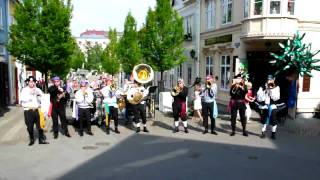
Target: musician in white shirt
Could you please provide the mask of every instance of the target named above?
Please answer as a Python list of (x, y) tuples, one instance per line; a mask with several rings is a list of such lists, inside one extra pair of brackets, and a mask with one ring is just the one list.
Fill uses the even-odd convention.
[(128, 91), (127, 96), (128, 102), (131, 103), (132, 109), (134, 115), (134, 119), (137, 128), (136, 131), (138, 134), (140, 131), (140, 122), (139, 117), (141, 117), (144, 128), (143, 129), (144, 132), (149, 132), (149, 130), (147, 128), (146, 121), (147, 123), (146, 116), (146, 110), (145, 103), (146, 103), (145, 99), (147, 96), (149, 92), (147, 88), (146, 90), (143, 85), (135, 81), (135, 84), (131, 86), (131, 87)]
[(39, 144), (49, 144), (49, 143), (45, 141), (45, 138), (44, 133), (40, 126), (40, 121), (38, 109), (41, 107), (40, 97), (42, 96), (43, 92), (38, 88), (37, 88), (35, 83), (36, 81), (34, 77), (31, 76), (26, 80), (27, 84), (29, 85), (22, 89), (20, 102), (21, 102), (22, 107), (24, 108), (24, 112), (25, 124), (26, 124), (29, 135), (30, 141), (28, 145), (30, 146), (34, 144), (35, 141), (34, 136), (34, 131), (33, 133), (34, 128), (34, 124), (35, 124), (39, 133)]
[(106, 124), (106, 134), (110, 134), (110, 122), (112, 118), (114, 121), (115, 131), (114, 129), (115, 133), (120, 134), (120, 132), (118, 129), (118, 109), (117, 98), (119, 98), (121, 94), (119, 90), (117, 89), (116, 89), (115, 85), (112, 80), (113, 79), (108, 78), (105, 82), (106, 83), (104, 88), (101, 89), (101, 93), (103, 96), (104, 97), (103, 102), (106, 109), (105, 110), (107, 116), (108, 114), (108, 118)]
[(91, 130), (91, 119), (90, 108), (92, 107), (93, 97), (94, 99), (92, 90), (88, 88), (88, 83), (84, 81), (82, 81), (80, 85), (80, 90), (77, 91), (75, 95), (75, 100), (78, 106), (79, 125), (80, 125), (79, 131), (79, 135), (82, 136), (83, 136), (83, 122), (86, 121), (87, 123), (87, 134), (92, 135), (93, 135), (92, 131)]

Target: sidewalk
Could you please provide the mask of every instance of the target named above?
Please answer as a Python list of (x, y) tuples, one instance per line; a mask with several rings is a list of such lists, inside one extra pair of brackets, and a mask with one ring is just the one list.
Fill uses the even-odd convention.
[[(314, 118), (302, 118), (290, 119), (288, 116), (285, 121), (284, 125), (279, 126), (279, 130), (281, 131), (285, 131), (290, 133), (305, 136), (320, 136), (320, 119)], [(226, 116), (228, 115), (229, 119), (230, 118), (229, 114), (227, 111), (227, 107), (224, 105), (218, 104), (219, 114), (219, 115), (223, 114)], [(260, 117), (258, 113), (254, 111), (252, 111), (252, 118), (257, 120), (257, 124)]]

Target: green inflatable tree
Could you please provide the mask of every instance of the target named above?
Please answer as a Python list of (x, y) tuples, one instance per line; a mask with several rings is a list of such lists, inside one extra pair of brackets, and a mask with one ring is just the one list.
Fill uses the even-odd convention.
[(270, 54), (277, 60), (272, 62), (277, 68), (278, 69), (275, 74), (276, 75), (283, 72), (287, 74), (293, 78), (293, 79), (297, 79), (299, 75), (303, 76), (306, 74), (312, 77), (311, 71), (314, 70), (320, 71), (320, 65), (316, 63), (320, 62), (320, 59), (314, 59), (314, 58), (320, 51), (320, 50), (317, 51), (313, 53), (311, 51), (311, 43), (305, 45), (302, 41), (305, 35), (305, 32), (301, 37), (297, 31), (292, 40), (288, 39), (286, 41), (284, 44), (280, 43), (279, 44), (282, 49), (282, 53), (279, 55), (272, 53)]

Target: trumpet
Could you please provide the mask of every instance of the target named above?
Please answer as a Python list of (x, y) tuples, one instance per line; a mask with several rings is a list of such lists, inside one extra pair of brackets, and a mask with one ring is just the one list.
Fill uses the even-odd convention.
[(267, 84), (268, 89), (273, 89), (275, 87), (275, 83), (273, 82), (271, 82)]
[(117, 89), (117, 87), (115, 83), (112, 83), (110, 86), (110, 90), (112, 91), (116, 91)]
[(176, 87), (171, 90), (171, 95), (173, 96), (177, 96), (182, 90), (182, 88), (178, 86), (174, 86)]
[(209, 90), (211, 88), (212, 84), (210, 80), (209, 80), (207, 81), (206, 82), (206, 86)]

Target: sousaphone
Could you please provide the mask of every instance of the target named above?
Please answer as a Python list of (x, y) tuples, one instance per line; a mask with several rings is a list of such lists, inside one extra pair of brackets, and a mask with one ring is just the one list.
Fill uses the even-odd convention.
[[(153, 80), (154, 76), (154, 72), (150, 65), (144, 64), (138, 64), (140, 65), (136, 65), (133, 69), (133, 74), (134, 80), (141, 84), (145, 84), (148, 83)], [(129, 103), (135, 105), (140, 103), (143, 99), (143, 92), (132, 91), (128, 91), (128, 93), (127, 98)]]

